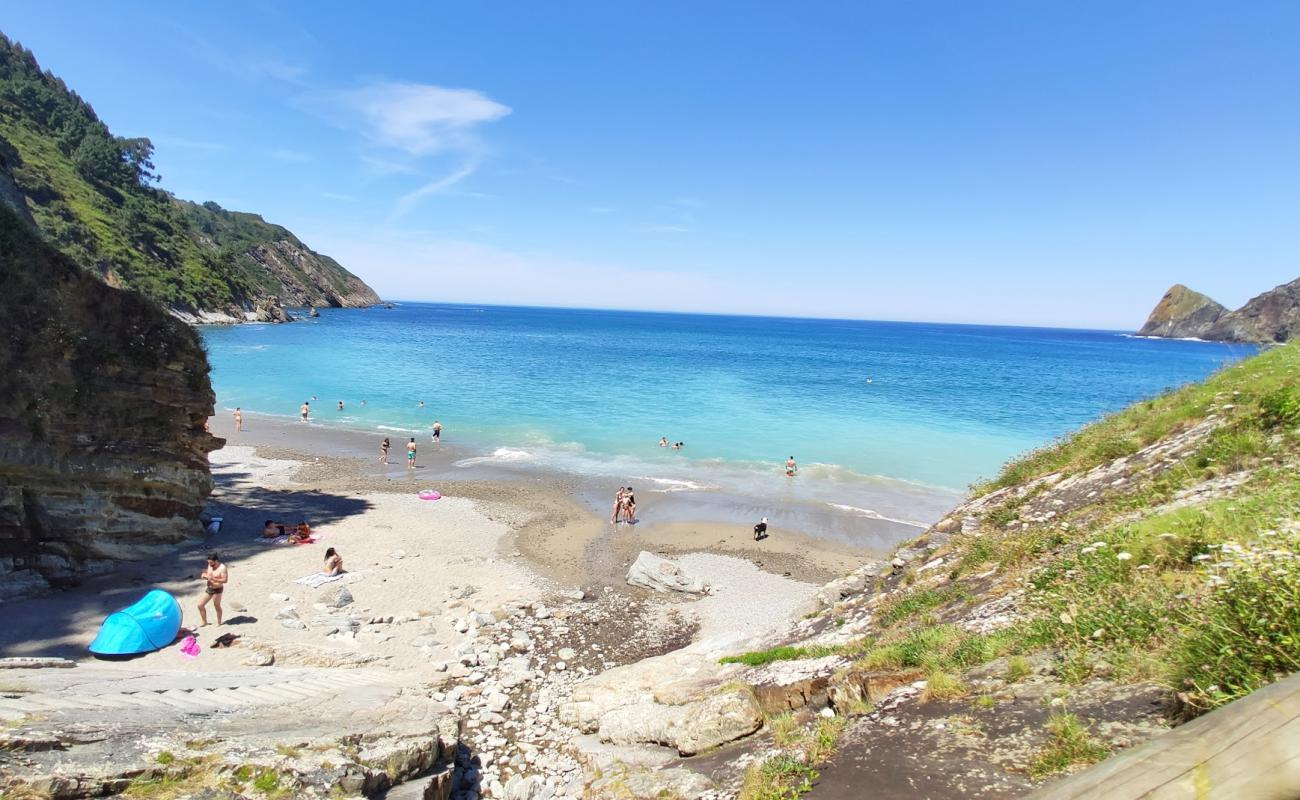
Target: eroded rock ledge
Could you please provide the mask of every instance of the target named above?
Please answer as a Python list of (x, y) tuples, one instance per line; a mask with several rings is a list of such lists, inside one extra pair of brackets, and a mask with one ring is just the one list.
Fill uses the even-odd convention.
[(0, 492), (0, 600), (105, 567), (112, 560), (147, 556), (197, 533), (195, 522), (212, 487), (206, 455), (223, 443), (203, 430), (214, 403), (206, 358), (196, 333), (141, 295), (115, 290), (49, 247), (10, 209), (0, 206), (0, 312), (5, 334), (0, 341)]

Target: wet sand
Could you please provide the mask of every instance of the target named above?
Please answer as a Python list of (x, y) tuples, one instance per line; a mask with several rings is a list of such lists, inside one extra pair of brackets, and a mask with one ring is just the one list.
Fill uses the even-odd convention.
[[(417, 469), (408, 470), (403, 462), (404, 439), (393, 437), (389, 466), (379, 463), (377, 444), (382, 437), (337, 428), (245, 415), (245, 431), (235, 432), (230, 418), (214, 418), (212, 432), (228, 439), (228, 445), (256, 446), (258, 456), (302, 462), (292, 479), (302, 486), (344, 494), (376, 492), (413, 494), (429, 487), (449, 496), (475, 500), (487, 518), (504, 523), (510, 530), (497, 546), (500, 557), (520, 556), (541, 575), (566, 585), (584, 587), (623, 586), (627, 568), (641, 550), (670, 554), (699, 552), (744, 557), (766, 571), (818, 584), (838, 577), (868, 559), (881, 556), (885, 548), (860, 548), (803, 531), (771, 526), (767, 539), (754, 541), (751, 524), (689, 518), (688, 498), (640, 494), (639, 524), (610, 524), (605, 513), (594, 511), (590, 484), (572, 476), (543, 474), (539, 472), (463, 469), (453, 466), (468, 453), (452, 443), (435, 444), (417, 438)], [(653, 521), (658, 508), (672, 507), (668, 522)]]

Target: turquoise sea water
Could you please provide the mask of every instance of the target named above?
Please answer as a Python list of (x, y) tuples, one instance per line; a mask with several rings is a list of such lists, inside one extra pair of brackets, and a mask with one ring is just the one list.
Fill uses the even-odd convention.
[[(908, 515), (908, 502), (882, 501), (879, 488), (959, 490), (978, 477), (993, 475), (1006, 459), (1136, 400), (1196, 379), (1255, 350), (1247, 346), (1134, 338), (1111, 332), (956, 325), (767, 318), (405, 303), (393, 309), (323, 310), (320, 318), (291, 324), (204, 328), (219, 406), (296, 417), (299, 404), (311, 397), (315, 422), (371, 430), (378, 435), (426, 434), (434, 418), (444, 423), (446, 439), (478, 453), (466, 462), (531, 464), (589, 475), (624, 475), (658, 491), (718, 488), (761, 494), (787, 490), (779, 468), (790, 454), (800, 462), (799, 497), (867, 514)], [(657, 447), (661, 435), (686, 444), (680, 452)]]

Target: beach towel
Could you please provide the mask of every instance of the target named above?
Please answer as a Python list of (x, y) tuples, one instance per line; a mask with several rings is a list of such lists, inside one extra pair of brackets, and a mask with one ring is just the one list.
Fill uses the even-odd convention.
[(319, 540), (319, 534), (312, 534), (305, 540), (292, 542), (296, 545), (302, 545), (314, 543)]
[(289, 543), (289, 537), (286, 535), (282, 535), (274, 538), (268, 538), (261, 536), (257, 537), (256, 541), (263, 544), (270, 545), (283, 545)]
[(293, 582), (313, 588), (317, 588), (327, 583), (342, 579), (346, 573), (337, 575), (326, 575), (322, 573), (313, 573), (297, 579)]
[(185, 657), (192, 659), (197, 657), (202, 650), (194, 635), (189, 635), (183, 642), (180, 648), (181, 654)]

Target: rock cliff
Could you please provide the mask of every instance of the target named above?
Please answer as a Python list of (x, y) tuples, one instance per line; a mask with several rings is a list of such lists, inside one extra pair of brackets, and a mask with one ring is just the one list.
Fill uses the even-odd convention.
[(1300, 278), (1256, 296), (1238, 310), (1230, 311), (1211, 299), (1180, 284), (1173, 286), (1161, 299), (1141, 329), (1138, 335), (1176, 338), (1192, 337), (1215, 341), (1261, 343), (1278, 343), (1290, 341), (1300, 332)]
[(108, 567), (111, 560), (145, 556), (198, 533), (197, 517), (212, 487), (206, 455), (222, 443), (203, 430), (214, 403), (206, 358), (196, 333), (141, 295), (114, 289), (45, 243), (10, 209), (0, 206), (0, 313), (5, 335), (0, 341), (0, 373), (5, 377), (0, 396), (0, 599)]
[(1202, 338), (1228, 309), (1206, 296), (1177, 283), (1167, 291), (1153, 310), (1138, 335), (1174, 338)]
[(1225, 341), (1262, 342), (1287, 342), (1300, 334), (1300, 278), (1255, 297), (1238, 310), (1223, 315), (1207, 332), (1206, 338)]

